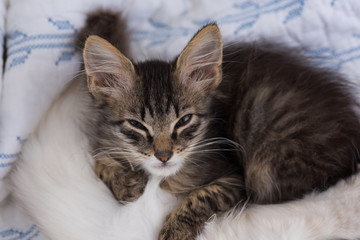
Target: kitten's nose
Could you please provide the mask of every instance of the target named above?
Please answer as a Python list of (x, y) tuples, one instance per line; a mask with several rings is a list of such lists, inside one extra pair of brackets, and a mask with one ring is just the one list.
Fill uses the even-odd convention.
[(157, 151), (159, 152), (155, 152), (155, 154), (154, 154), (157, 159), (164, 163), (165, 163), (172, 157), (173, 153), (170, 151)]

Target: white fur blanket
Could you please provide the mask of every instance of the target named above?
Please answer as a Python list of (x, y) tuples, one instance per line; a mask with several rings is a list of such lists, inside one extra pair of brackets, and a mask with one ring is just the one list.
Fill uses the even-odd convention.
[[(356, 0), (341, 1), (337, 0), (232, 0), (222, 1), (174, 0), (170, 1), (162, 0), (143, 1), (139, 0), (103, 0), (51, 0), (1, 0), (0, 5), (0, 44), (6, 35), (6, 49), (8, 57), (1, 78), (0, 127), (0, 239), (45, 239), (44, 233), (52, 239), (153, 239), (165, 214), (173, 204), (164, 207), (161, 203), (172, 198), (157, 188), (154, 180), (143, 197), (136, 203), (121, 208), (92, 173), (88, 157), (84, 151), (82, 137), (76, 134), (76, 114), (72, 111), (65, 111), (66, 117), (61, 123), (59, 115), (48, 113), (48, 118), (39, 125), (40, 139), (32, 141), (35, 155), (26, 154), (17, 176), (23, 187), (16, 188), (16, 195), (25, 205), (32, 221), (14, 201), (4, 181), (18, 157), (23, 143), (33, 131), (46, 110), (68, 82), (76, 75), (80, 65), (80, 58), (75, 53), (73, 38), (83, 24), (87, 12), (100, 6), (122, 9), (129, 20), (129, 27), (132, 32), (132, 55), (139, 60), (153, 58), (169, 59), (178, 54), (199, 27), (210, 21), (217, 21), (226, 40), (250, 41), (264, 38), (286, 43), (291, 46), (306, 46), (310, 55), (322, 57), (319, 63), (337, 70), (358, 85), (360, 73), (360, 21), (360, 2)], [(306, 234), (308, 216), (303, 213), (305, 209), (313, 213), (317, 222), (332, 219), (331, 210), (316, 207), (326, 202), (335, 208), (341, 203), (356, 208), (360, 190), (360, 179), (355, 179), (353, 184), (342, 183), (331, 191), (295, 204), (252, 208), (239, 217), (235, 217), (235, 226), (225, 228), (218, 222), (209, 225), (206, 239), (222, 239), (211, 231), (216, 231), (230, 239), (238, 238), (253, 239), (322, 239), (336, 234), (330, 227), (318, 238)], [(360, 238), (360, 226), (346, 225), (333, 228), (345, 234), (334, 236), (340, 238)], [(279, 219), (279, 226), (274, 226), (270, 218)], [(141, 216), (142, 221), (137, 225), (135, 216)], [(154, 216), (155, 207), (161, 208), (158, 215)], [(346, 195), (345, 199), (333, 199)], [(69, 162), (76, 167), (69, 168)], [(318, 225), (314, 223), (313, 228), (318, 229)], [(0, 55), (4, 49), (0, 48)]]

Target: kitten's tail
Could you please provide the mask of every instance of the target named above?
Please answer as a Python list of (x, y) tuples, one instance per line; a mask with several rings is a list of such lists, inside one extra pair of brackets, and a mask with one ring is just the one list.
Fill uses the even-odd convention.
[(97, 35), (103, 38), (108, 41), (120, 50), (124, 55), (129, 56), (130, 50), (129, 46), (130, 44), (130, 35), (127, 29), (127, 23), (121, 12), (117, 12), (109, 10), (105, 10), (99, 9), (88, 14), (85, 25), (79, 32), (76, 39), (76, 44), (79, 51), (83, 50), (86, 40), (90, 35)]

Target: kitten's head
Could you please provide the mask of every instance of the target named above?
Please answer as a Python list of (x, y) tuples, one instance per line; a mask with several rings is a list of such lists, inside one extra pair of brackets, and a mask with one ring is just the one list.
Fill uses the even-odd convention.
[(133, 165), (139, 165), (151, 174), (165, 177), (174, 174), (180, 170), (186, 160), (191, 160), (191, 153), (197, 150), (196, 146), (204, 139), (209, 121), (209, 105), (210, 97), (221, 81), (222, 43), (220, 32), (216, 25), (212, 24), (201, 29), (193, 38), (175, 61), (170, 63), (159, 61), (149, 61), (137, 64), (133, 63), (108, 42), (98, 36), (90, 36), (86, 42), (84, 50), (84, 60), (89, 90), (102, 110), (103, 118), (98, 124), (98, 147), (102, 147), (117, 159), (129, 161)]

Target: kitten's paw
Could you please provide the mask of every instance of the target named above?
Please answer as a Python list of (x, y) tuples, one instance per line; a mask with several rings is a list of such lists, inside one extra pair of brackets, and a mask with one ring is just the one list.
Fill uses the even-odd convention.
[(114, 178), (111, 183), (111, 189), (113, 193), (117, 200), (121, 201), (130, 202), (137, 200), (143, 193), (145, 189), (148, 179), (147, 175), (143, 171), (137, 170), (139, 171), (133, 171), (129, 169), (125, 172), (116, 172)]
[(101, 163), (96, 163), (96, 173), (99, 177), (110, 189), (117, 200), (127, 202), (131, 202), (137, 200), (143, 193), (148, 180), (148, 177), (144, 171), (140, 170), (133, 171), (133, 170), (129, 168), (119, 164), (119, 165), (114, 164), (110, 165), (106, 165)]
[[(158, 240), (193, 240), (196, 238), (197, 234), (196, 229), (195, 231), (194, 225), (190, 224), (187, 224), (183, 223), (176, 219), (176, 215), (172, 217), (171, 216), (167, 219), (160, 232)], [(190, 218), (188, 223), (192, 222)]]

